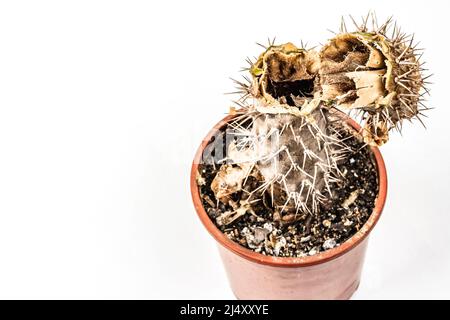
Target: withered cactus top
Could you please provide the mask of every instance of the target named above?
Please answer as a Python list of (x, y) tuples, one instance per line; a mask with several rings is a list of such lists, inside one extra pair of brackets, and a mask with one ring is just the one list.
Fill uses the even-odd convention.
[(393, 129), (401, 130), (402, 121), (415, 118), (421, 121), (422, 112), (429, 109), (423, 104), (424, 95), (428, 93), (426, 86), (428, 76), (423, 75), (424, 70), (420, 50), (414, 42), (414, 36), (402, 33), (399, 27), (390, 19), (378, 27), (374, 14), (365, 17), (360, 25), (351, 19), (355, 27), (355, 31), (349, 31), (343, 19), (339, 32), (322, 47), (318, 53), (315, 49), (298, 48), (291, 43), (276, 46), (272, 41), (255, 62), (248, 61), (250, 65), (249, 69), (252, 79), (248, 83), (238, 82), (243, 98), (254, 97), (264, 104), (280, 104), (300, 107), (306, 112), (308, 104), (313, 100), (323, 101), (327, 106), (337, 108), (344, 111), (355, 110), (362, 115), (365, 141), (369, 144), (379, 146), (388, 141), (388, 132)]

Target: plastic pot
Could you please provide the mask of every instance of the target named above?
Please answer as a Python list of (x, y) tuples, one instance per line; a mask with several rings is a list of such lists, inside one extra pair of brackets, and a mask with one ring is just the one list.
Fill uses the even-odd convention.
[[(211, 220), (204, 209), (201, 201), (196, 179), (198, 168), (204, 149), (218, 130), (231, 120), (234, 116), (227, 116), (214, 127), (204, 139), (196, 154), (192, 165), (190, 182), (193, 202), (197, 213), (202, 223), (217, 242), (219, 250), (232, 290), (238, 299), (349, 299), (358, 288), (366, 250), (370, 233), (380, 217), (386, 199), (387, 189), (387, 178), (385, 165), (378, 148), (372, 147), (378, 173), (379, 190), (374, 209), (370, 217), (361, 229), (349, 239), (339, 246), (315, 255), (299, 258), (267, 256), (250, 250), (232, 241), (217, 228)], [(356, 129), (360, 128), (354, 121), (347, 119), (348, 123)]]

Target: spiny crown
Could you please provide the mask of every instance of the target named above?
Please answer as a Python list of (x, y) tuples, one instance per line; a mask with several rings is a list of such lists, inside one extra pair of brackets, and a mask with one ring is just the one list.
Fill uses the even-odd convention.
[[(421, 55), (413, 36), (404, 35), (391, 18), (378, 27), (375, 15), (368, 14), (359, 25), (351, 18), (356, 30), (349, 32), (343, 19), (341, 23), (340, 32), (317, 52), (313, 49), (299, 48), (290, 43), (276, 46), (272, 41), (255, 62), (248, 60), (251, 80), (245, 77), (247, 83), (236, 81), (244, 101), (249, 97), (257, 98), (260, 103), (267, 105), (275, 104), (297, 106), (306, 112), (315, 108), (307, 105), (313, 100), (321, 100), (326, 105), (345, 111), (355, 110), (362, 120), (364, 138), (366, 142), (372, 145), (383, 145), (388, 139), (388, 132), (393, 129), (401, 130), (402, 120), (416, 118), (422, 122), (420, 117), (427, 108), (424, 104), (424, 95), (429, 92), (426, 86), (428, 77), (423, 76), (424, 68), (420, 61)], [(369, 17), (373, 26), (369, 29)]]
[(322, 99), (331, 100), (338, 107), (344, 110), (357, 109), (362, 116), (366, 141), (372, 144), (380, 145), (388, 141), (388, 132), (394, 128), (401, 129), (402, 120), (416, 118), (420, 120), (421, 112), (428, 109), (423, 103), (423, 97), (429, 91), (426, 87), (428, 77), (421, 75), (425, 70), (420, 60), (421, 54), (414, 41), (414, 36), (402, 33), (399, 27), (389, 19), (379, 27), (373, 13), (363, 18), (361, 24), (357, 24), (354, 19), (351, 19), (356, 31), (349, 32), (343, 19), (341, 24), (340, 33), (330, 40), (320, 51), (321, 66), (320, 71), (321, 77)]

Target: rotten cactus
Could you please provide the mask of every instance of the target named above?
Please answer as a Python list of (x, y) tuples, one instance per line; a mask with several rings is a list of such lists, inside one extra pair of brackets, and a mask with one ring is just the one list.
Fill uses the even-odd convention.
[[(367, 15), (359, 25), (353, 20), (355, 31), (349, 31), (343, 21), (339, 32), (318, 51), (289, 43), (278, 45), (271, 42), (255, 61), (248, 60), (250, 76), (243, 82), (236, 81), (240, 95), (239, 102), (242, 108), (235, 112), (235, 118), (227, 125), (226, 135), (234, 138), (225, 146), (225, 155), (214, 164), (220, 166), (210, 186), (216, 200), (233, 208), (217, 217), (218, 225), (227, 225), (246, 214), (258, 215), (258, 207), (262, 203), (273, 211), (273, 222), (290, 223), (303, 215), (314, 215), (328, 204), (334, 193), (329, 184), (340, 180), (341, 175), (338, 166), (341, 161), (358, 150), (351, 150), (344, 142), (349, 133), (368, 144), (379, 146), (388, 141), (388, 134), (393, 129), (401, 129), (402, 121), (418, 118), (426, 108), (423, 104), (423, 98), (426, 93), (424, 71), (413, 36), (406, 36), (390, 19), (378, 27), (375, 16)], [(357, 110), (362, 128), (360, 132), (350, 128), (342, 111), (347, 112)], [(239, 200), (234, 196), (240, 193)]]
[(392, 27), (391, 19), (387, 20), (382, 26), (377, 27), (375, 17), (372, 16), (373, 27), (369, 31), (369, 15), (360, 26), (355, 22), (356, 31), (348, 32), (344, 21), (341, 26), (341, 33), (337, 35), (326, 44), (320, 52), (320, 83), (322, 100), (330, 101), (338, 107), (345, 110), (356, 109), (362, 112), (364, 136), (367, 142), (374, 145), (380, 145), (388, 141), (388, 132), (394, 128), (401, 129), (401, 121), (416, 118), (421, 121), (420, 116), (422, 112), (428, 109), (423, 103), (423, 97), (428, 91), (425, 86), (427, 77), (421, 76), (424, 70), (420, 61), (420, 50), (414, 42), (414, 37), (402, 33), (396, 24)]

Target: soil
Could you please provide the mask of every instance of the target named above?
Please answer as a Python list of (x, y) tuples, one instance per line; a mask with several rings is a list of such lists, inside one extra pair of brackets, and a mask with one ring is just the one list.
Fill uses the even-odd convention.
[[(288, 224), (283, 224), (274, 220), (274, 212), (268, 207), (261, 205), (255, 215), (249, 214), (244, 215), (228, 225), (222, 225), (218, 217), (225, 212), (233, 209), (216, 200), (210, 186), (220, 166), (213, 162), (214, 154), (210, 155), (210, 159), (204, 158), (204, 164), (199, 165), (199, 177), (202, 181), (199, 187), (203, 205), (209, 216), (218, 228), (232, 240), (247, 248), (265, 255), (271, 255), (283, 257), (299, 257), (310, 256), (338, 246), (354, 235), (366, 222), (373, 210), (378, 192), (378, 181), (376, 165), (370, 148), (350, 133), (345, 133), (349, 136), (345, 143), (354, 151), (343, 162), (339, 164), (339, 168), (343, 174), (343, 178), (339, 181), (330, 185), (333, 195), (327, 206), (322, 205), (317, 214), (304, 214), (295, 222)], [(215, 142), (211, 141), (209, 146), (212, 150)]]

